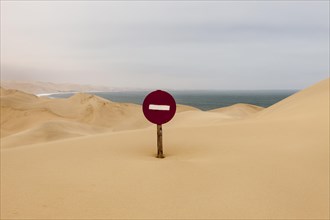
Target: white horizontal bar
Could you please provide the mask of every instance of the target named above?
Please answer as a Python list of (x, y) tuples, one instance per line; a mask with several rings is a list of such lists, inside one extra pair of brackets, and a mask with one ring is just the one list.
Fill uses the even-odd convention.
[(170, 106), (168, 105), (158, 105), (150, 104), (149, 106), (149, 110), (154, 110), (169, 111), (170, 110)]

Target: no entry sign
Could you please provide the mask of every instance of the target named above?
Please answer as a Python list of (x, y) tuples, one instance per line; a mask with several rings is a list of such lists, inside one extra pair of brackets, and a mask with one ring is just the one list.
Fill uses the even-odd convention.
[(158, 90), (157, 90), (147, 95), (143, 103), (143, 112), (146, 118), (151, 122), (158, 125), (164, 124), (171, 120), (175, 114), (176, 110), (176, 103), (173, 97), (168, 93), (164, 91)]
[(172, 119), (175, 114), (176, 110), (176, 103), (173, 97), (168, 93), (164, 91), (158, 90), (153, 92), (152, 92), (146, 96), (142, 106), (145, 117), (151, 122), (155, 124), (157, 124), (157, 158), (164, 158), (163, 152), (162, 131), (162, 124), (166, 123)]

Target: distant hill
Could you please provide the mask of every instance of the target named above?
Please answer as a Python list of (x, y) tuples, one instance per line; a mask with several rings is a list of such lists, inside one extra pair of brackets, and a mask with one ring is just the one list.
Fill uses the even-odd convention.
[(81, 92), (102, 91), (116, 91), (116, 89), (111, 87), (103, 86), (85, 85), (71, 84), (67, 83), (59, 84), (61, 83), (41, 82), (33, 82), (11, 81), (1, 81), (1, 87), (5, 88), (6, 89), (14, 89), (34, 94), (54, 93), (61, 92)]

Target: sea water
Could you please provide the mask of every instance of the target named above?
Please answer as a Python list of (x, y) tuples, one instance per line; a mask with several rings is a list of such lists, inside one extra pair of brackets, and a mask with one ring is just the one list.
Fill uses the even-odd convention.
[[(242, 90), (236, 91), (169, 91), (175, 99), (177, 104), (189, 105), (203, 110), (209, 110), (229, 106), (234, 104), (241, 103), (251, 104), (263, 107), (268, 107), (297, 92), (297, 90), (248, 90), (244, 91)], [(88, 92), (89, 94), (93, 94), (115, 102), (142, 104), (144, 99), (146, 95), (152, 91), (126, 91), (124, 92)], [(71, 96), (75, 93), (61, 93), (49, 95), (49, 97), (54, 98), (66, 98)]]

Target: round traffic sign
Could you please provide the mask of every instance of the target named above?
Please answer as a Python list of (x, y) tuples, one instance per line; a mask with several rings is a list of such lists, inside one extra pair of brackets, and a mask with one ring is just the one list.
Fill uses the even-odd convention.
[(164, 91), (160, 90), (156, 90), (156, 91), (149, 93), (144, 100), (142, 108), (143, 108), (143, 112), (146, 118), (152, 123), (160, 125), (166, 123), (171, 120), (174, 116), (176, 111), (176, 103), (173, 97), (168, 93)]

